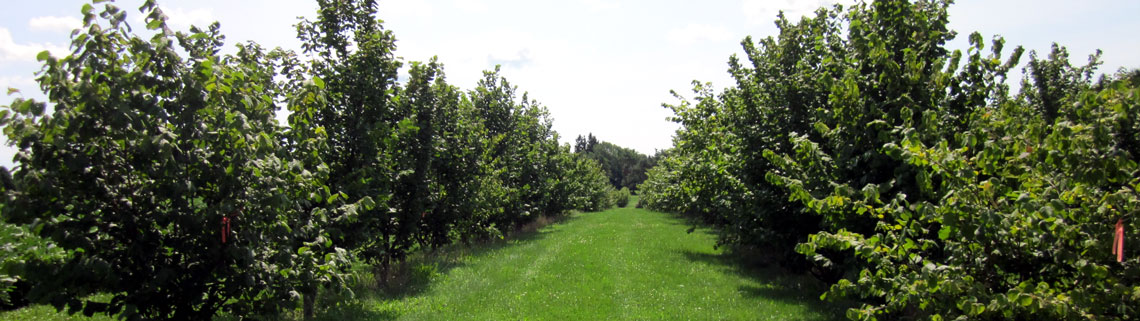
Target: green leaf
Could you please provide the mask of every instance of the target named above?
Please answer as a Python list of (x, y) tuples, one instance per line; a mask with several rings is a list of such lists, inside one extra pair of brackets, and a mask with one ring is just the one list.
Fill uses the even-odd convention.
[(946, 240), (949, 238), (952, 231), (952, 230), (951, 226), (943, 225), (941, 229), (939, 230), (938, 235), (939, 239), (942, 240)]
[(372, 198), (367, 196), (363, 198), (362, 198), (358, 203), (366, 209), (370, 209), (375, 208), (376, 204)]
[(44, 62), (42, 61), (47, 61), (51, 56), (50, 52), (46, 50), (39, 52), (36, 57), (37, 61)]
[(985, 305), (984, 305), (980, 303), (972, 303), (970, 307), (970, 315), (972, 315), (976, 316), (982, 314), (985, 310), (986, 309)]
[(1022, 293), (1020, 294), (1019, 294), (1017, 298), (1017, 302), (1020, 306), (1025, 307), (1026, 307), (1032, 304), (1034, 300), (1032, 296), (1028, 294)]

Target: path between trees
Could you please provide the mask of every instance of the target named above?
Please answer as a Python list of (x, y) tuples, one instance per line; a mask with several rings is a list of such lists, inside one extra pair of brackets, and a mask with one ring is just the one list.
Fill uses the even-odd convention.
[(785, 275), (775, 269), (756, 269), (744, 267), (734, 257), (714, 249), (715, 237), (702, 228), (687, 234), (689, 227), (682, 218), (641, 209), (621, 208), (601, 212), (576, 214), (563, 221), (501, 243), (448, 251), (410, 264), (408, 288), (402, 292), (365, 298), (360, 305), (340, 311), (330, 311), (328, 317), (337, 319), (466, 320), (821, 320), (837, 317), (843, 310), (818, 301), (819, 288), (811, 286), (809, 279)]
[[(738, 257), (714, 249), (715, 237), (703, 228), (687, 234), (690, 227), (682, 218), (632, 207), (592, 213), (580, 213), (532, 232), (522, 233), (506, 241), (468, 247), (456, 247), (425, 256), (414, 256), (406, 266), (399, 291), (356, 288), (357, 301), (327, 293), (321, 297), (324, 302), (346, 302), (318, 313), (317, 320), (708, 320), (824, 320), (841, 318), (843, 309), (818, 301), (821, 286), (805, 277), (790, 276), (777, 269), (755, 269), (738, 263)], [(49, 306), (41, 305), (0, 314), (0, 320), (111, 320), (103, 315), (90, 318), (58, 312)], [(362, 284), (373, 284), (372, 280), (357, 280)]]

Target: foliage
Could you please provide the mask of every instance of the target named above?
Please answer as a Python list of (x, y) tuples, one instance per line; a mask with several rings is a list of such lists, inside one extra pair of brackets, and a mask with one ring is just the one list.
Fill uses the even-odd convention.
[(614, 205), (619, 208), (628, 207), (631, 195), (629, 189), (624, 187), (620, 190), (612, 191), (612, 197), (614, 201)]
[(584, 137), (580, 135), (576, 138), (575, 153), (584, 155), (597, 161), (602, 167), (614, 189), (627, 188), (636, 192), (638, 186), (646, 179), (646, 171), (654, 166), (656, 159), (642, 154), (632, 149), (621, 147), (611, 143), (603, 141), (599, 142), (591, 133)]
[(34, 270), (41, 266), (61, 263), (66, 257), (66, 252), (47, 240), (37, 236), (25, 227), (0, 222), (0, 245), (3, 249), (0, 253), (0, 307), (9, 308), (18, 308), (27, 304), (28, 280), (24, 280), (22, 276), (27, 274), (29, 269)]
[[(1140, 297), (1135, 256), (1118, 263), (1110, 248), (1113, 224), (1122, 219), (1127, 231), (1135, 230), (1134, 217), (1140, 203), (1136, 143), (1137, 87), (1135, 71), (1093, 81), (1097, 55), (1086, 66), (1071, 66), (1065, 49), (1055, 46), (1046, 59), (1031, 53), (1020, 93), (1011, 95), (1004, 79), (1023, 54), (1019, 47), (1003, 60), (1004, 39), (994, 38), (987, 54), (982, 36), (972, 33), (966, 53), (943, 48), (957, 33), (947, 30), (949, 1), (878, 1), (868, 4), (820, 9), (816, 15), (793, 24), (780, 16), (778, 37), (742, 43), (751, 65), (730, 59), (730, 70), (737, 83), (717, 96), (698, 83), (695, 104), (685, 100), (673, 108), (684, 128), (678, 132), (674, 147), (642, 187), (648, 207), (688, 213), (719, 224), (725, 242), (759, 246), (774, 245), (786, 252), (794, 249), (808, 259), (817, 275), (834, 284), (824, 297), (861, 299), (862, 306), (848, 312), (849, 319), (1025, 319), (1042, 316), (1052, 319), (1131, 319), (1138, 315), (1133, 302)], [(1125, 248), (1135, 247), (1136, 240), (1126, 240)]]
[(557, 135), (551, 128), (548, 111), (536, 101), (529, 99), (526, 93), (516, 99), (517, 88), (500, 75), (497, 66), (494, 71), (485, 72), (477, 88), (467, 94), (486, 130), (482, 153), (484, 161), (491, 169), (491, 183), (483, 186), (488, 194), (484, 199), (495, 204), (490, 207), (498, 210), (489, 217), (490, 224), (497, 229), (509, 229), (520, 226), (544, 213), (559, 213), (569, 208), (566, 195), (556, 195), (560, 181), (570, 177), (558, 174), (573, 167), (559, 167), (561, 155), (569, 153), (565, 147), (558, 144)]
[(561, 194), (572, 196), (568, 201), (569, 208), (590, 212), (603, 210), (615, 206), (610, 195), (613, 188), (607, 183), (607, 179), (597, 162), (579, 154), (570, 154), (564, 160), (570, 168), (567, 172), (564, 188), (567, 190)]
[[(44, 103), (17, 98), (3, 115), (6, 136), (21, 150), (12, 176), (14, 188), (5, 191), (4, 219), (27, 226), (69, 253), (62, 263), (23, 271), (35, 284), (27, 297), (75, 312), (116, 314), (126, 319), (187, 318), (208, 319), (220, 310), (237, 315), (271, 314), (292, 302), (289, 270), (301, 254), (292, 247), (288, 230), (297, 223), (295, 190), (306, 190), (310, 178), (278, 157), (280, 128), (274, 123), (275, 104), (271, 94), (277, 90), (266, 54), (257, 45), (239, 46), (237, 55), (218, 56), (221, 38), (216, 23), (206, 30), (192, 28), (189, 34), (170, 30), (161, 11), (149, 0), (140, 8), (154, 36), (146, 40), (130, 33), (123, 11), (109, 4), (97, 15), (90, 4), (83, 7), (85, 26), (73, 36), (73, 54), (61, 59), (42, 52), (38, 58), (46, 64), (37, 81), (53, 103), (50, 113)], [(111, 293), (109, 302), (84, 301), (80, 299), (94, 293)], [(329, 252), (322, 263), (335, 265), (345, 258)]]
[[(489, 72), (476, 90), (466, 93), (446, 83), (442, 65), (435, 60), (409, 63), (407, 83), (396, 82), (402, 61), (394, 56), (395, 37), (375, 19), (375, 1), (318, 1), (319, 19), (296, 26), (307, 60), (282, 49), (266, 51), (253, 42), (236, 46), (236, 54), (219, 55), (224, 38), (217, 23), (206, 29), (191, 27), (189, 33), (171, 31), (160, 9), (150, 0), (142, 6), (149, 38), (132, 33), (123, 10), (108, 4), (97, 14), (93, 5), (83, 6), (85, 27), (73, 34), (72, 54), (60, 59), (44, 52), (37, 57), (46, 64), (37, 79), (52, 105), (18, 97), (0, 113), (0, 126), (19, 151), (11, 175), (3, 171), (0, 229), (6, 232), (0, 242), (8, 250), (0, 260), (0, 281), (5, 299), (15, 281), (29, 283), (32, 289), (18, 295), (76, 313), (116, 315), (124, 319), (209, 319), (220, 312), (239, 318), (273, 318), (301, 302), (306, 316), (312, 315), (318, 289), (342, 291), (350, 260), (374, 264), (385, 283), (389, 268), (414, 250), (499, 234), (543, 215), (557, 215), (572, 209), (608, 208), (604, 176), (597, 164), (569, 152), (569, 146), (559, 145), (545, 108), (525, 95), (516, 101), (515, 88), (496, 72)], [(289, 109), (288, 127), (279, 126), (274, 118), (281, 107)], [(89, 300), (94, 293), (107, 293), (106, 299)], [(352, 298), (350, 291), (330, 298)]]
[[(438, 74), (431, 86), (436, 108), (433, 117), (435, 137), (430, 157), (430, 179), (428, 205), (420, 224), (420, 245), (436, 247), (449, 244), (458, 238), (467, 239), (488, 234), (486, 224), (491, 208), (481, 192), (489, 169), (483, 162), (478, 148), (471, 148), (481, 144), (483, 128), (477, 120), (474, 108), (467, 100), (462, 100), (462, 92), (457, 88), (446, 83), (441, 70), (435, 70)], [(428, 67), (439, 69), (435, 64), (434, 58)], [(422, 77), (412, 76), (417, 80)]]
[(329, 173), (328, 187), (333, 193), (328, 202), (343, 198), (350, 203), (365, 200), (375, 206), (361, 207), (357, 213), (345, 212), (349, 217), (334, 219), (332, 242), (338, 246), (353, 250), (357, 257), (368, 262), (389, 266), (391, 258), (398, 258), (406, 244), (395, 236), (414, 224), (402, 224), (410, 216), (404, 211), (390, 211), (388, 202), (394, 197), (394, 186), (402, 166), (408, 166), (397, 158), (403, 155), (388, 152), (399, 148), (400, 139), (415, 135), (407, 106), (399, 109), (395, 101), (396, 73), (401, 64), (394, 58), (395, 39), (391, 32), (383, 30), (375, 18), (376, 4), (370, 1), (357, 2), (319, 1), (318, 20), (314, 22), (304, 21), (296, 26), (305, 53), (315, 56), (304, 69), (314, 80), (294, 77), (293, 82), (322, 81), (324, 85), (321, 104), (309, 108), (292, 120), (294, 126), (300, 125), (321, 129), (325, 140), (315, 152), (319, 158), (312, 163), (316, 166), (327, 166)]

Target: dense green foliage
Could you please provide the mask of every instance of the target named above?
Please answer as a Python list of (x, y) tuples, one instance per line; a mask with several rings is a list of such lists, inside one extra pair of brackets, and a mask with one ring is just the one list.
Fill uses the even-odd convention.
[[(820, 9), (815, 16), (793, 23), (779, 17), (779, 35), (756, 42), (746, 38), (743, 44), (748, 64), (733, 56), (729, 69), (737, 85), (717, 94), (697, 83), (695, 100), (671, 106), (682, 126), (671, 149), (641, 189), (649, 208), (686, 213), (719, 225), (724, 243), (775, 248), (786, 265), (808, 265), (821, 278), (834, 283), (825, 298), (853, 298), (864, 303), (847, 314), (850, 319), (1132, 319), (1140, 315), (1135, 303), (1140, 297), (1140, 258), (1126, 255), (1120, 264), (1111, 252), (1114, 224), (1122, 218), (1126, 231), (1135, 231), (1140, 206), (1137, 125), (1140, 91), (1136, 71), (1093, 80), (1097, 55), (1085, 66), (1071, 66), (1066, 50), (1057, 46), (1044, 58), (1031, 53), (1019, 94), (1012, 94), (1004, 80), (1023, 55), (1020, 47), (1003, 59), (1004, 39), (994, 38), (988, 51), (981, 35), (970, 34), (967, 52), (946, 50), (945, 43), (957, 35), (946, 28), (948, 1), (877, 1), (868, 4)], [(1123, 247), (1135, 248), (1139, 243), (1131, 237)]]
[[(24, 224), (69, 252), (64, 263), (26, 270), (24, 275), (36, 283), (28, 297), (77, 312), (119, 314), (129, 318), (208, 318), (220, 310), (248, 316), (267, 313), (288, 297), (288, 290), (278, 288), (291, 282), (292, 275), (280, 272), (296, 264), (298, 256), (283, 246), (292, 240), (282, 230), (301, 224), (291, 192), (306, 188), (309, 179), (277, 157), (279, 127), (274, 124), (273, 79), (258, 47), (241, 45), (236, 56), (217, 56), (220, 37), (215, 26), (188, 34), (171, 32), (152, 2), (140, 8), (148, 14), (146, 26), (157, 34), (148, 40), (131, 34), (124, 21), (125, 13), (110, 5), (100, 15), (108, 25), (98, 25), (91, 5), (83, 7), (87, 28), (73, 37), (74, 54), (60, 59), (41, 53), (45, 66), (38, 80), (53, 104), (51, 113), (45, 113), (45, 104), (17, 98), (3, 118), (9, 139), (20, 149), (11, 189), (5, 191), (4, 219), (12, 223)], [(116, 293), (109, 302), (82, 302), (78, 299), (99, 292)], [(223, 226), (233, 226), (232, 233), (223, 237)]]
[(623, 147), (604, 141), (598, 141), (592, 133), (587, 136), (578, 136), (575, 142), (574, 152), (595, 160), (600, 164), (614, 189), (626, 188), (636, 192), (638, 186), (646, 179), (646, 172), (655, 165), (656, 158), (644, 155), (632, 149)]
[(628, 188), (623, 188), (613, 192), (614, 206), (621, 208), (627, 207), (630, 201), (631, 194)]
[(0, 223), (0, 244), (5, 245), (4, 251), (0, 253), (0, 311), (20, 307), (28, 304), (27, 297), (30, 286), (27, 279), (21, 279), (21, 276), (27, 274), (29, 270), (34, 270), (44, 266), (58, 264), (65, 258), (64, 251), (50, 242), (35, 235), (24, 226)]
[(565, 190), (559, 194), (564, 195), (569, 195), (568, 205), (572, 208), (588, 211), (600, 211), (614, 206), (614, 201), (611, 195), (614, 190), (607, 182), (607, 178), (596, 161), (585, 157), (572, 157), (565, 160), (569, 162), (563, 165), (569, 167), (568, 178), (573, 178), (566, 181), (560, 188)]
[[(366, 1), (319, 1), (319, 18), (296, 27), (309, 61), (281, 49), (266, 51), (255, 43), (238, 45), (235, 54), (219, 55), (224, 39), (217, 24), (187, 32), (170, 30), (162, 11), (150, 0), (141, 7), (149, 36), (136, 35), (126, 23), (126, 12), (112, 5), (83, 7), (84, 27), (73, 34), (71, 54), (62, 58), (40, 53), (44, 67), (37, 79), (51, 104), (18, 98), (0, 112), (4, 133), (19, 150), (12, 172), (3, 171), (1, 211), (6, 252), (0, 259), (0, 300), (12, 294), (74, 313), (116, 315), (126, 319), (210, 319), (220, 311), (236, 317), (271, 318), (301, 303), (309, 316), (318, 289), (341, 290), (349, 261), (373, 263), (385, 282), (391, 265), (417, 249), (494, 236), (544, 215), (559, 215), (571, 209), (596, 210), (611, 205), (599, 165), (559, 144), (544, 107), (522, 95), (496, 72), (488, 72), (475, 90), (466, 93), (445, 82), (442, 64), (411, 62), (406, 83), (396, 81), (402, 62), (394, 56), (395, 37), (375, 19), (376, 2)], [(288, 128), (277, 123), (274, 116), (282, 109), (290, 111)], [(18, 281), (31, 287), (28, 291), (10, 292)], [(98, 292), (108, 295), (100, 300), (87, 299)]]

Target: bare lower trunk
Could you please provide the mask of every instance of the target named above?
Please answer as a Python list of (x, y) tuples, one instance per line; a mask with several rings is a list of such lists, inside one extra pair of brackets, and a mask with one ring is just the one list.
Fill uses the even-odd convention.
[(387, 287), (391, 278), (391, 259), (385, 255), (381, 262), (380, 285), (384, 287)]
[(304, 320), (312, 320), (314, 316), (314, 308), (315, 302), (318, 294), (319, 288), (315, 287), (305, 292), (303, 296), (303, 310)]

